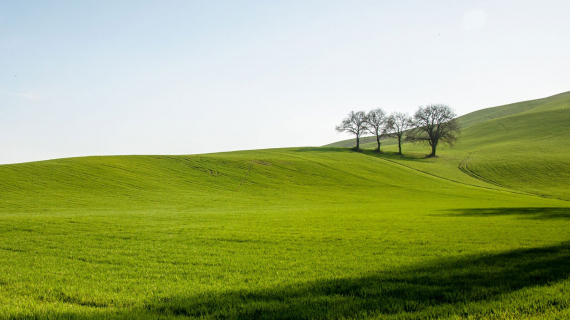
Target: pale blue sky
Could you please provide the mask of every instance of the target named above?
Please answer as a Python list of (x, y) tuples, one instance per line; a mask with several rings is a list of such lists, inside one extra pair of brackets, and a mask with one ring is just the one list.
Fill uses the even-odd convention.
[(543, 97), (570, 90), (570, 1), (280, 1), (6, 1), (0, 3), (0, 164), (75, 156), (121, 154), (184, 154), (291, 146), (318, 146), (350, 137), (335, 133), (334, 128), (349, 111), (381, 107), (388, 111), (414, 111), (420, 104), (445, 103), (456, 109), (459, 114), (507, 103)]

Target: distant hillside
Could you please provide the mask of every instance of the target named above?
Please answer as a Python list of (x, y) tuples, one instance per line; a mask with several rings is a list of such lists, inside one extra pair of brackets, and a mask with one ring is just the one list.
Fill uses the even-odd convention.
[[(462, 116), (458, 117), (458, 120), (464, 129), (470, 126), (483, 122), (521, 113), (528, 111), (538, 111), (553, 108), (562, 108), (567, 107), (570, 102), (570, 91), (545, 98), (520, 102), (511, 104), (478, 110)], [(325, 147), (336, 147), (351, 148), (356, 146), (355, 138), (335, 142), (325, 145)], [(361, 148), (376, 148), (376, 142), (374, 137), (368, 136), (360, 139)], [(396, 144), (395, 139), (386, 138), (381, 145), (385, 146)]]
[[(404, 153), (416, 159), (396, 157), (392, 160), (410, 167), (457, 180), (464, 180), (470, 177), (496, 185), (544, 196), (570, 200), (570, 91), (542, 99), (521, 102), (477, 111), (458, 118), (464, 128), (458, 144), (455, 148), (441, 147), (440, 159), (421, 159), (428, 151), (425, 146), (407, 144), (403, 146)], [(353, 147), (355, 139), (335, 142), (328, 146)], [(393, 141), (387, 140), (383, 145), (383, 151), (390, 152), (397, 151)], [(361, 147), (371, 149), (376, 146), (374, 141), (364, 143)], [(384, 157), (392, 157), (388, 152)]]
[(462, 116), (458, 118), (461, 124), (464, 128), (489, 120), (519, 114), (531, 110), (542, 110), (554, 107), (559, 107), (569, 103), (570, 99), (570, 92), (566, 92), (552, 96), (546, 98), (521, 102), (479, 110)]
[[(326, 145), (324, 147), (332, 147), (351, 148), (356, 146), (356, 139), (354, 138), (340, 141)], [(360, 145), (365, 148), (376, 147), (376, 140), (374, 136), (366, 136), (368, 137), (363, 137), (359, 139), (360, 141)], [(380, 141), (383, 146), (395, 143), (395, 140), (388, 138), (384, 138)]]

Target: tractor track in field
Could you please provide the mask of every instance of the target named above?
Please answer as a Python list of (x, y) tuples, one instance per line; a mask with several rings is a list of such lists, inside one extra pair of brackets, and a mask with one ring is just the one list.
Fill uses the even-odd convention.
[(497, 123), (505, 129), (505, 131), (509, 132), (509, 131), (502, 123), (497, 120), (496, 121)]
[(529, 195), (525, 193), (512, 190), (500, 190), (493, 188), (466, 183), (451, 179), (436, 175), (422, 170), (418, 169), (402, 164), (395, 161), (378, 157), (378, 159), (379, 159), (399, 165), (418, 172), (434, 177), (448, 181), (464, 185), (490, 190), (499, 191), (503, 191), (511, 193), (526, 195)]
[[(458, 169), (464, 173), (474, 178), (490, 184), (494, 185), (498, 187), (513, 190), (507, 186), (503, 185), (498, 182), (482, 176), (470, 169), (468, 165), (471, 160), (470, 155), (458, 165)], [(521, 192), (519, 193), (530, 195), (541, 197), (541, 198), (554, 199), (565, 201), (570, 201), (565, 199), (564, 199), (544, 194), (537, 193), (531, 192)]]
[(489, 116), (488, 118), (492, 120), (495, 120), (505, 131), (509, 132), (509, 130), (500, 122), (499, 121), (497, 118), (494, 118)]
[(246, 178), (247, 178), (253, 164), (253, 162), (250, 162), (249, 166), (245, 175), (242, 179), (239, 185), (234, 191), (238, 191), (242, 185)]
[(399, 163), (395, 161), (383, 158), (377, 157), (379, 159), (396, 164), (421, 173), (434, 177), (448, 181), (468, 186), (490, 190), (497, 191), (501, 191), (516, 194), (530, 196), (537, 196), (543, 198), (560, 200), (565, 201), (570, 201), (568, 200), (540, 194), (518, 191), (509, 188), (491, 180), (487, 179), (475, 174), (476, 173), (470, 174), (470, 169), (465, 169), (465, 170), (461, 168), (462, 165), (467, 166), (465, 162), (469, 157), (463, 160), (458, 166), (461, 171), (470, 176), (481, 181), (491, 184), (502, 189), (499, 189), (471, 184), (458, 181), (440, 176), (421, 170)]
[(458, 166), (458, 169), (464, 173), (474, 178), (499, 187), (508, 189), (508, 187), (501, 184), (493, 180), (484, 177), (478, 174), (471, 170), (468, 166), (468, 164), (471, 160), (470, 156), (469, 156), (463, 160)]

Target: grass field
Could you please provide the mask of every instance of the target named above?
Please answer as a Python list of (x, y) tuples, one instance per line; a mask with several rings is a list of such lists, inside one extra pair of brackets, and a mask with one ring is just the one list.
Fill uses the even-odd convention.
[(188, 156), (125, 156), (76, 158), (0, 166), (0, 319), (150, 319), (173, 318), (232, 319), (563, 319), (570, 317), (570, 206), (568, 154), (568, 94), (545, 109), (542, 103), (518, 113), (511, 110), (501, 119), (477, 120), (473, 116), (458, 148), (442, 150), (438, 159), (422, 159), (425, 147), (405, 145), (406, 157), (395, 156), (391, 145), (380, 155), (370, 151), (359, 153), (335, 147), (274, 149)]

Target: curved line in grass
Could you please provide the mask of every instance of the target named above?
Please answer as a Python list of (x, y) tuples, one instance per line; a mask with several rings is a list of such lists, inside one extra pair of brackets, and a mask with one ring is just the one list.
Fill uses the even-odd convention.
[[(535, 196), (545, 198), (560, 200), (565, 201), (570, 201), (564, 199), (537, 194), (513, 190), (499, 184), (489, 182), (483, 179), (477, 178), (476, 176), (472, 176), (472, 177), (487, 183), (495, 185), (502, 189), (496, 189), (462, 182), (439, 176), (425, 171), (421, 170), (399, 163), (395, 161), (379, 157), (376, 158), (402, 166), (415, 171), (423, 173), (427, 175), (448, 181), (456, 183), (463, 185), (490, 190), (497, 191), (501, 191), (516, 194), (530, 196)], [(467, 173), (463, 171), (460, 167), (463, 162), (457, 167), (463, 172), (467, 174)], [(362, 153), (369, 156), (371, 156), (366, 153)]]
[(240, 188), (247, 177), (253, 164), (253, 162), (250, 162), (248, 169), (245, 175), (242, 179), (239, 185), (234, 191), (236, 191)]
[[(468, 165), (470, 158), (468, 157), (458, 165), (458, 169), (464, 173), (474, 178), (493, 185), (503, 188), (510, 189), (510, 188), (497, 182), (482, 176), (476, 173), (469, 168)], [(545, 194), (536, 193), (532, 192), (525, 192), (525, 194), (537, 196), (543, 198), (550, 199), (554, 199), (564, 201), (570, 201), (570, 200), (565, 199)]]

